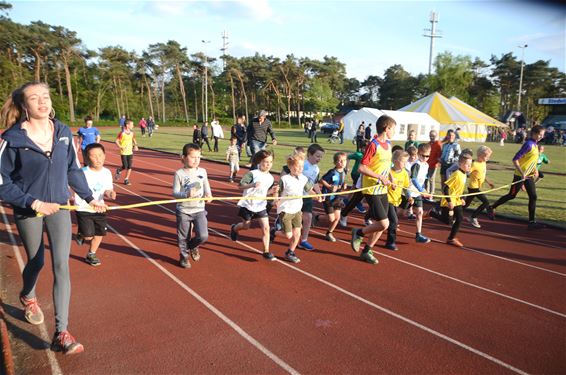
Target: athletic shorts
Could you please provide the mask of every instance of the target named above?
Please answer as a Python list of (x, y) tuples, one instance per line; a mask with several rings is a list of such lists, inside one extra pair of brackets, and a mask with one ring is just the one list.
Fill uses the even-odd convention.
[(313, 209), (313, 199), (311, 198), (303, 198), (303, 201), (302, 212), (312, 213)]
[(339, 210), (341, 210), (345, 206), (343, 202), (343, 198), (337, 196), (334, 200), (330, 201), (327, 200), (323, 201), (323, 206), (326, 214), (334, 213), (334, 211)]
[(411, 205), (405, 196), (403, 196), (402, 199), (400, 206), (403, 209), (407, 209), (411, 207), (423, 207), (423, 200), (422, 196), (413, 197), (413, 202)]
[(133, 155), (121, 155), (122, 167), (123, 171), (124, 170), (132, 169), (133, 165)]
[(365, 195), (366, 201), (369, 207), (369, 218), (375, 221), (385, 220), (388, 216), (388, 205), (389, 205), (388, 201), (387, 194), (381, 194), (379, 195)]
[(285, 233), (292, 233), (293, 228), (302, 228), (302, 212), (300, 211), (292, 214), (283, 212), (280, 215), (280, 219), (282, 226), (282, 231)]
[(105, 213), (96, 213), (76, 211), (77, 222), (78, 226), (78, 233), (85, 237), (102, 236), (106, 236), (107, 226), (107, 221)]
[(266, 210), (264, 210), (257, 212), (250, 211), (250, 210), (244, 207), (240, 207), (238, 214), (240, 217), (247, 221), (249, 221), (253, 219), (258, 219), (268, 217), (268, 214)]

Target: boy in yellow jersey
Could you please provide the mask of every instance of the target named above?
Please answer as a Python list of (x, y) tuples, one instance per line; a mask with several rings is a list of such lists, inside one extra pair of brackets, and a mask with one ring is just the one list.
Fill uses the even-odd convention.
[(397, 150), (392, 154), (393, 166), (390, 171), (391, 179), (391, 183), (388, 187), (388, 194), (387, 192), (389, 206), (388, 209), (388, 217), (389, 223), (387, 240), (385, 246), (387, 249), (395, 251), (398, 250), (396, 243), (396, 234), (398, 222), (397, 209), (401, 204), (403, 194), (410, 185), (410, 178), (405, 166), (410, 155), (405, 151), (401, 150)]
[[(477, 151), (477, 160), (473, 161), (469, 177), (468, 192), (473, 194), (482, 192), (480, 190), (485, 181), (492, 188), (495, 186), (486, 178), (486, 163), (491, 158), (492, 150), (486, 146), (480, 146)], [(481, 193), (476, 195), (470, 195), (466, 197), (464, 208), (468, 207), (472, 201), (476, 198), (481, 201), (481, 205), (477, 207), (475, 211), (471, 215), (469, 220), (472, 226), (476, 228), (482, 228), (477, 219), (478, 215), (485, 209), (489, 208), (489, 202), (485, 194)]]
[(134, 125), (132, 120), (127, 120), (123, 129), (118, 135), (115, 142), (118, 147), (119, 147), (121, 156), (122, 166), (121, 168), (117, 168), (114, 178), (117, 182), (120, 178), (120, 174), (122, 170), (126, 170), (126, 174), (124, 182), (125, 185), (129, 185), (130, 181), (129, 180), (133, 164), (133, 151), (138, 151), (138, 147), (133, 130)]
[(513, 162), (515, 168), (515, 172), (512, 185), (508, 194), (502, 197), (490, 207), (491, 211), (490, 219), (494, 219), (494, 209), (510, 200), (514, 199), (520, 190), (523, 189), (527, 191), (529, 201), (528, 205), (529, 219), (528, 229), (539, 229), (544, 227), (544, 225), (536, 222), (535, 216), (537, 195), (535, 182), (538, 177), (539, 173), (536, 167), (539, 155), (537, 144), (544, 136), (545, 129), (539, 125), (535, 125), (531, 130), (530, 137), (523, 145), (514, 157)]
[(461, 197), (464, 191), (466, 184), (466, 175), (470, 170), (472, 162), (472, 157), (467, 154), (460, 154), (458, 161), (459, 169), (448, 178), (443, 186), (443, 194), (447, 196), (441, 199), (441, 211), (440, 213), (433, 209), (430, 213), (431, 216), (447, 224), (450, 222), (449, 211), (453, 209), (454, 215), (454, 222), (452, 225), (451, 231), (447, 241), (448, 244), (458, 247), (463, 247), (463, 245), (456, 237), (463, 219), (463, 205), (465, 202)]
[(392, 154), (392, 146), (389, 140), (393, 137), (395, 130), (396, 123), (394, 119), (386, 115), (382, 115), (378, 120), (376, 124), (376, 134), (366, 148), (365, 152), (359, 167), (359, 171), (362, 176), (362, 188), (369, 188), (364, 191), (364, 195), (369, 206), (369, 217), (372, 221), (371, 224), (359, 229), (356, 228), (352, 229), (351, 247), (355, 252), (359, 251), (363, 241), (363, 237), (367, 235), (366, 243), (360, 255), (361, 259), (371, 264), (377, 264), (378, 260), (373, 256), (372, 247), (376, 244), (384, 230), (389, 227), (387, 190), (390, 183), (390, 174)]

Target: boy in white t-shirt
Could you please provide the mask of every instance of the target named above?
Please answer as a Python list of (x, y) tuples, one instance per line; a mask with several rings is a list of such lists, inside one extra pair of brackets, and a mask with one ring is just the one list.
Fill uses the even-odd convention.
[(253, 157), (253, 162), (251, 162), (259, 168), (247, 172), (242, 178), (239, 187), (243, 192), (243, 198), (236, 204), (240, 207), (238, 215), (243, 219), (240, 223), (232, 224), (231, 229), (230, 236), (233, 241), (237, 241), (239, 231), (250, 229), (252, 219), (257, 219), (262, 230), (263, 254), (264, 258), (271, 261), (275, 260), (275, 258), (269, 249), (270, 235), (269, 216), (267, 210), (267, 200), (261, 199), (245, 199), (245, 197), (266, 197), (269, 193), (276, 197), (279, 190), (278, 186), (274, 184), (274, 179), (270, 172), (273, 162), (273, 157), (271, 152), (266, 150), (259, 150)]
[[(96, 253), (106, 233), (107, 227), (106, 213), (100, 213), (92, 212), (90, 205), (75, 194), (75, 205), (80, 206), (76, 211), (78, 230), (75, 238), (77, 243), (81, 246), (85, 240), (90, 240), (90, 247), (85, 259), (87, 263), (93, 266), (99, 266), (101, 262)], [(115, 200), (117, 194), (113, 189), (113, 178), (112, 173), (108, 169), (104, 167), (105, 155), (105, 150), (102, 144), (97, 143), (93, 143), (86, 146), (85, 153), (87, 166), (82, 169), (95, 200), (103, 201), (105, 199)]]
[(279, 183), (280, 199), (276, 201), (277, 212), (282, 226), (281, 230), (289, 241), (289, 247), (285, 254), (286, 259), (293, 263), (297, 263), (301, 260), (296, 256), (295, 251), (301, 237), (303, 198), (297, 198), (285, 199), (285, 197), (298, 197), (304, 195), (304, 192), (314, 193), (313, 186), (302, 173), (304, 165), (304, 157), (300, 154), (295, 154), (288, 157), (287, 162), (287, 166), (289, 167), (290, 173), (281, 177)]

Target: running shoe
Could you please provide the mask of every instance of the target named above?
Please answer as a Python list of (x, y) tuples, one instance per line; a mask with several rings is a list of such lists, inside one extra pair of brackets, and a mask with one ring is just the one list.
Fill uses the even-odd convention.
[(542, 224), (543, 223), (533, 222), (529, 222), (528, 226), (528, 230), (529, 229), (533, 230), (546, 228), (546, 225)]
[(407, 218), (409, 220), (416, 220), (416, 215), (414, 214), (409, 214)]
[(299, 263), (300, 261), (300, 260), (293, 251), (289, 250), (287, 250), (285, 254), (285, 258), (289, 261), (293, 263)]
[(115, 173), (114, 178), (115, 181), (119, 181), (120, 177), (121, 169), (119, 168), (117, 168)]
[(44, 315), (39, 305), (36, 297), (31, 298), (27, 298), (24, 296), (20, 296), (20, 301), (24, 307), (24, 317), (30, 324), (34, 325), (38, 325), (43, 323), (44, 319)]
[(230, 237), (232, 241), (237, 241), (238, 236), (238, 232), (235, 229), (235, 228), (237, 224), (232, 224), (231, 227), (230, 233)]
[(393, 243), (387, 243), (385, 244), (385, 248), (389, 250), (396, 251), (398, 250), (398, 248), (396, 244), (397, 243), (391, 242)]
[(51, 346), (52, 351), (62, 352), (67, 355), (74, 354), (83, 353), (84, 349), (83, 345), (77, 342), (75, 338), (67, 331), (64, 331), (59, 333), (55, 333)]
[(469, 221), (472, 226), (476, 228), (481, 228), (481, 224), (480, 226), (478, 219), (477, 221), (477, 218), (471, 217), (467, 219), (469, 220)]
[(200, 260), (200, 254), (198, 248), (198, 247), (193, 248), (195, 249), (190, 249), (189, 253), (190, 253), (191, 258), (196, 262)]
[(186, 257), (182, 254), (180, 254), (180, 258), (179, 263), (180, 267), (187, 269), (192, 267), (188, 259), (188, 257)]
[(339, 224), (340, 226), (346, 228), (348, 224), (347, 225), (348, 217), (346, 216), (342, 216), (339, 220)]
[(331, 242), (335, 242), (337, 241), (336, 239), (331, 232), (327, 232), (325, 238), (326, 240)]
[(373, 223), (374, 222), (370, 219), (365, 219), (364, 222), (366, 226), (372, 225)]
[(309, 251), (315, 250), (314, 249), (314, 247), (306, 240), (300, 242), (297, 247), (304, 250)]
[(352, 228), (351, 248), (352, 248), (354, 252), (359, 252), (360, 247), (363, 241), (363, 236), (361, 236), (358, 234), (358, 230), (359, 229), (355, 228), (353, 230)]
[(130, 179), (125, 179), (124, 181), (124, 185), (130, 185), (131, 184), (129, 180)]
[(373, 256), (373, 254), (372, 250), (369, 250), (369, 251), (360, 255), (360, 258), (366, 262), (371, 264), (375, 264), (379, 263), (377, 259)]
[(427, 243), (431, 242), (430, 238), (427, 237), (419, 233), (418, 235), (417, 233), (415, 239), (417, 243)]
[(95, 253), (88, 252), (85, 258), (85, 262), (92, 266), (97, 266), (101, 265), (101, 261), (100, 260)]
[(77, 233), (75, 236), (75, 240), (78, 245), (81, 246), (84, 244), (84, 239), (80, 233)]
[(491, 220), (495, 220), (495, 211), (492, 207), (488, 207), (487, 210), (487, 217)]
[(275, 261), (276, 259), (272, 253), (270, 252), (265, 252), (262, 255), (266, 260), (271, 261)]
[(364, 214), (367, 212), (367, 209), (364, 207), (362, 202), (361, 202), (356, 205), (356, 209), (359, 213)]
[(451, 239), (447, 240), (447, 244), (457, 247), (461, 247), (465, 246), (456, 238)]

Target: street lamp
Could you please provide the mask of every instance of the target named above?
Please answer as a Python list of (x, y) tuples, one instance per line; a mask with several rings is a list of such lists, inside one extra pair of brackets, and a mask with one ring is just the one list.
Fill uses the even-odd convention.
[(521, 111), (521, 106), (522, 86), (523, 77), (524, 59), (524, 50), (529, 46), (526, 44), (517, 47), (522, 49), (521, 67), (520, 72), (520, 79), (518, 97), (517, 105), (517, 109), (520, 113)]
[(208, 123), (208, 78), (207, 65), (208, 59), (206, 55), (206, 44), (210, 43), (210, 41), (201, 40), (204, 45), (204, 70), (205, 78), (204, 76), (205, 92), (205, 100), (204, 117), (204, 121)]

